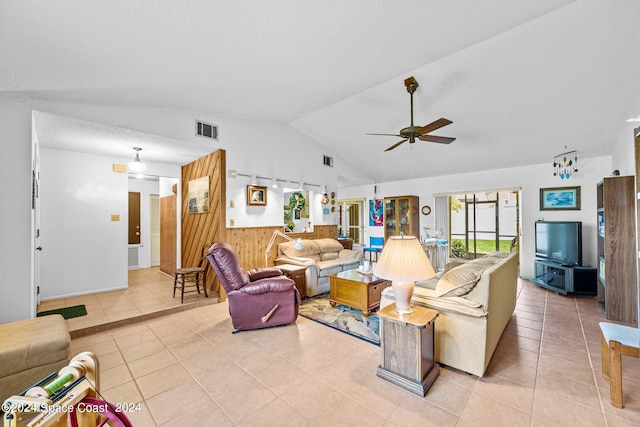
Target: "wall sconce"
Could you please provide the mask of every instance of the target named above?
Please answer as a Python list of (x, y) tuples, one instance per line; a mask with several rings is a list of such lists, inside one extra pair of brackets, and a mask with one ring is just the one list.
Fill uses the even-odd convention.
[(258, 185), (257, 178), (255, 174), (252, 174), (251, 178), (250, 185)]
[(274, 177), (272, 180), (272, 182), (271, 187), (275, 189), (278, 188), (277, 179)]

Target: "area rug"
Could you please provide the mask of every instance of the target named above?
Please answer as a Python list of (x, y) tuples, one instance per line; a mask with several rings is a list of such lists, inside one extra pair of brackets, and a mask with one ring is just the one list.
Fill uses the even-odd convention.
[(374, 312), (365, 318), (360, 310), (338, 304), (333, 308), (329, 302), (329, 293), (326, 293), (303, 300), (299, 310), (299, 314), (304, 317), (366, 341), (376, 345), (380, 345), (379, 328), (379, 318)]
[(37, 313), (37, 317), (55, 314), (60, 314), (66, 319), (74, 318), (83, 316), (87, 315), (87, 313), (85, 305), (75, 305), (77, 306), (68, 307), (57, 309), (45, 311)]

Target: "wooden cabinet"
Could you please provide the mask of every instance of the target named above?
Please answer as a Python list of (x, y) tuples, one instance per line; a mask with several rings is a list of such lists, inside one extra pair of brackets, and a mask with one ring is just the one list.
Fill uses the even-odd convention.
[(597, 232), (598, 274), (597, 295), (598, 301), (607, 319), (634, 324), (637, 324), (637, 291), (636, 252), (635, 185), (633, 176), (616, 176), (604, 178), (597, 186)]
[(419, 198), (416, 196), (401, 196), (397, 197), (389, 197), (384, 199), (384, 232), (385, 242), (390, 236), (401, 235), (407, 235), (414, 236), (419, 239), (420, 235), (419, 214)]
[(391, 282), (372, 275), (365, 275), (360, 273), (355, 269), (341, 272), (330, 276), (330, 293), (329, 300), (332, 307), (338, 304), (344, 305), (361, 310), (366, 318), (374, 309), (380, 306), (381, 294), (384, 289), (392, 284)]
[(418, 395), (424, 396), (439, 374), (439, 366), (435, 359), (435, 342), (434, 325), (438, 311), (419, 306), (412, 306), (412, 314), (399, 314), (395, 309), (395, 302), (379, 310), (382, 359), (377, 371), (377, 376)]

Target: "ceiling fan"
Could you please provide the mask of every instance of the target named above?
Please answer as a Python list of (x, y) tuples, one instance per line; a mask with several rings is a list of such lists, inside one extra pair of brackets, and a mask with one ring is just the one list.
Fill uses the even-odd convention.
[(431, 123), (424, 126), (415, 126), (413, 119), (413, 93), (415, 92), (419, 85), (414, 77), (410, 77), (404, 80), (404, 83), (411, 98), (411, 123), (409, 127), (406, 127), (400, 130), (398, 134), (389, 134), (369, 133), (366, 135), (394, 136), (399, 137), (404, 139), (386, 149), (385, 151), (390, 151), (407, 141), (414, 143), (418, 139), (424, 141), (446, 144), (450, 144), (456, 138), (427, 135), (433, 131), (450, 124), (453, 122), (445, 118), (441, 118)]

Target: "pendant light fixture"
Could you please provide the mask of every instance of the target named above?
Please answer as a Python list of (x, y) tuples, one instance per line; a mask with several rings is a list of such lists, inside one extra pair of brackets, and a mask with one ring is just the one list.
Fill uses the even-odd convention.
[(136, 152), (135, 159), (131, 162), (128, 165), (128, 167), (129, 171), (137, 173), (143, 172), (146, 168), (146, 164), (142, 163), (139, 157), (139, 152), (143, 149), (139, 147), (133, 147), (133, 148)]

